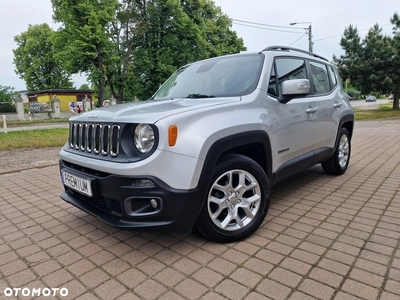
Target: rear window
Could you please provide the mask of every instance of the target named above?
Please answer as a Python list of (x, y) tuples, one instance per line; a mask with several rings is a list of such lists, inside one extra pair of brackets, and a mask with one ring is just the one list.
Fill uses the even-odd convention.
[(331, 89), (329, 80), (327, 67), (325, 64), (317, 63), (319, 62), (310, 61), (311, 70), (313, 82), (314, 86), (315, 94), (325, 94), (329, 93)]
[(337, 80), (336, 73), (333, 68), (334, 67), (330, 66), (328, 68), (332, 84), (332, 86), (336, 86), (337, 84)]

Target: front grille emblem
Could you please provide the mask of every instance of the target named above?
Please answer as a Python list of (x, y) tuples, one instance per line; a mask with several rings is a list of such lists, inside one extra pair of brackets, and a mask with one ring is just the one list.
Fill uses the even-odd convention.
[(87, 117), (90, 119), (95, 119), (99, 117), (99, 115), (97, 114), (92, 113), (92, 114)]

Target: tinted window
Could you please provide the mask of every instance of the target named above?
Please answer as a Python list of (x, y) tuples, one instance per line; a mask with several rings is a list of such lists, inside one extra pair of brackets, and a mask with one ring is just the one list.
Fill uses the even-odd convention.
[(328, 69), (330, 74), (332, 85), (332, 86), (336, 86), (337, 84), (337, 79), (336, 74), (332, 66), (329, 66)]
[(281, 96), (280, 86), (282, 82), (286, 80), (299, 79), (307, 79), (307, 74), (305, 65), (305, 61), (301, 59), (291, 58), (279, 58), (275, 60), (275, 69), (272, 70), (268, 89), (268, 93), (274, 96)]
[(315, 93), (316, 94), (325, 94), (330, 92), (330, 85), (326, 65), (320, 63), (314, 62), (311, 61), (310, 63)]
[(278, 92), (276, 79), (275, 72), (275, 68), (273, 65), (271, 72), (270, 81), (269, 79), (268, 94), (275, 96), (278, 96)]

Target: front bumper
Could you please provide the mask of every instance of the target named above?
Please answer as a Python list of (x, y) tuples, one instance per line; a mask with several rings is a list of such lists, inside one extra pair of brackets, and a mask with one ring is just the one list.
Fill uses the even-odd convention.
[[(64, 185), (65, 191), (61, 194), (61, 198), (67, 202), (92, 215), (104, 222), (115, 227), (125, 229), (131, 229), (137, 231), (162, 231), (166, 232), (177, 231), (186, 231), (191, 229), (194, 225), (201, 209), (203, 196), (197, 189), (189, 190), (179, 190), (171, 188), (160, 180), (154, 177), (125, 176), (108, 174), (83, 168), (60, 159), (60, 171), (62, 170), (80, 177), (90, 179), (93, 192), (93, 196), (90, 197), (80, 193)], [(141, 180), (149, 180), (154, 184), (151, 186), (142, 186), (137, 183)]]

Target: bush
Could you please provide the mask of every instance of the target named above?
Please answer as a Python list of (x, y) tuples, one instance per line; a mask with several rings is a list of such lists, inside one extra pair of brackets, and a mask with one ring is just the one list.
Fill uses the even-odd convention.
[(10, 102), (0, 102), (0, 113), (16, 113), (16, 107)]

